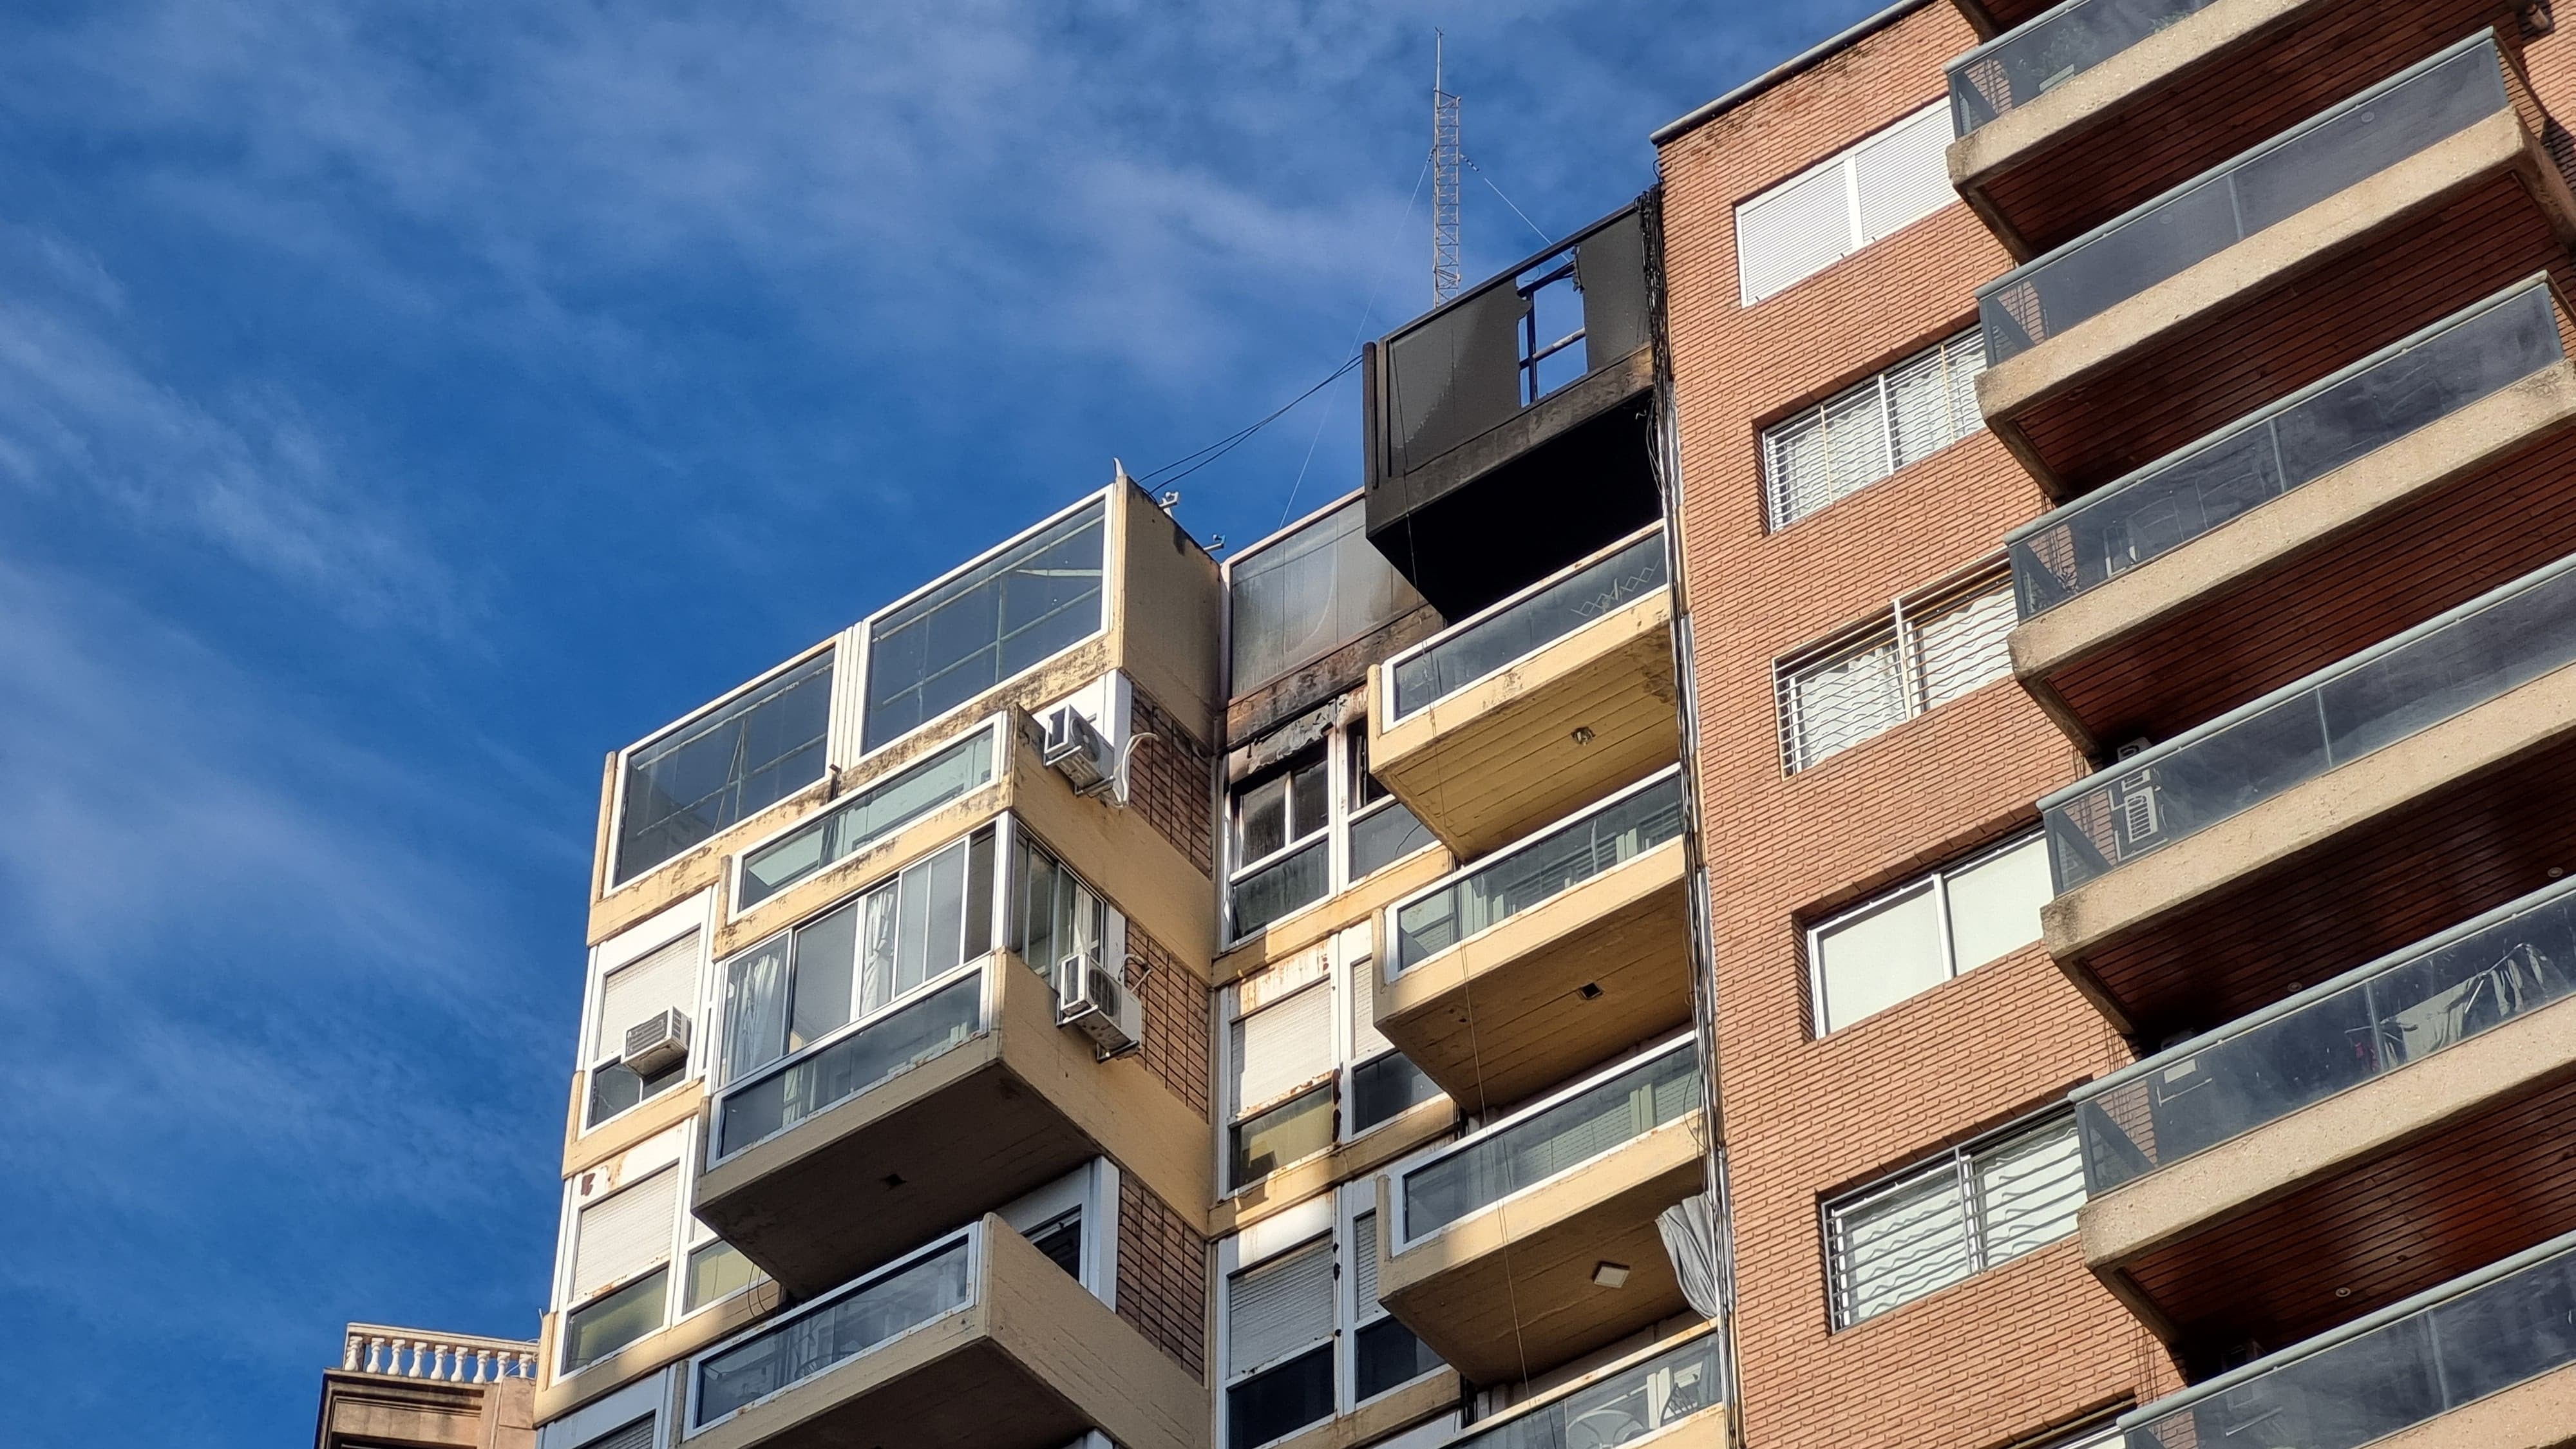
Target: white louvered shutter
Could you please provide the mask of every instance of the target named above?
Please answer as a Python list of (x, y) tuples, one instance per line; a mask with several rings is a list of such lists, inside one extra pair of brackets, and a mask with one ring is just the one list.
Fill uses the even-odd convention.
[(1328, 1339), (1334, 1329), (1334, 1243), (1328, 1236), (1233, 1276), (1229, 1289), (1228, 1353), (1231, 1373), (1238, 1375), (1268, 1365)]
[(2021, 1255), (2074, 1232), (2085, 1194), (2075, 1126), (2070, 1117), (1977, 1154), (1973, 1165), (1986, 1263), (1990, 1266)]
[(2009, 583), (1999, 582), (1994, 586), (1929, 614), (1914, 624), (1913, 630), (1925, 710), (1965, 694), (2011, 672), (2007, 638), (2017, 616)]
[(1773, 295), (1856, 249), (1845, 161), (1839, 159), (1738, 205), (1736, 214), (1741, 300), (1748, 306)]
[(667, 1168), (581, 1209), (576, 1222), (573, 1297), (578, 1302), (668, 1259), (677, 1218), (679, 1169)]
[(1374, 1028), (1374, 996), (1379, 980), (1378, 966), (1369, 958), (1363, 955), (1346, 966), (1347, 990), (1351, 1020), (1351, 1060), (1364, 1063), (1393, 1048), (1392, 1043)]
[(1237, 1020), (1232, 1026), (1233, 1108), (1236, 1115), (1272, 1102), (1296, 1088), (1331, 1073), (1334, 1067), (1332, 995), (1327, 978)]
[(669, 1008), (695, 1019), (698, 994), (699, 940), (694, 932), (610, 973), (603, 982), (602, 1001), (590, 1060), (594, 1063), (614, 1057), (622, 1046), (627, 1030)]
[(586, 1442), (578, 1449), (654, 1449), (656, 1421), (650, 1416), (641, 1419)]
[(1357, 1214), (1352, 1220), (1352, 1244), (1355, 1314), (1355, 1321), (1365, 1323), (1383, 1315), (1385, 1311), (1378, 1298), (1377, 1219), (1374, 1210)]
[(1845, 1326), (1892, 1309), (1974, 1272), (1974, 1250), (1970, 1240), (1954, 1161), (1946, 1160), (1916, 1179), (1833, 1213), (1835, 1286)]
[(1859, 245), (1873, 243), (1957, 198), (1947, 172), (1945, 150), (1953, 138), (1950, 108), (1945, 102), (1932, 105), (1856, 146), (1851, 154), (1859, 212)]

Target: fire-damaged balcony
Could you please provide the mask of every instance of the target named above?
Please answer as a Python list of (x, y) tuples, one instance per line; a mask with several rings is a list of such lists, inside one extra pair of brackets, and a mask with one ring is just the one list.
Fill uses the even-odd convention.
[(1398, 902), (1386, 914), (1384, 972), (1374, 1015), (1377, 1029), (1464, 1109), (1477, 1112), (1518, 1100), (1689, 1020), (1691, 982), (1681, 840), (1683, 803), (1679, 768), (1671, 769)]
[(2550, 265), (2563, 262), (2576, 229), (2576, 204), (2538, 137), (2545, 120), (2489, 31), (2441, 53), (1979, 289), (1979, 311), (1989, 365), (1976, 382), (1987, 423), (2053, 497), (2067, 499), (2127, 473)]
[(696, 1449), (837, 1449), (852, 1445), (899, 1444), (912, 1449), (1056, 1449), (1097, 1429), (1124, 1449), (1186, 1449), (1204, 1443), (1211, 1407), (1207, 1389), (1000, 1218), (988, 1215), (966, 1230), (947, 1236), (695, 1357), (688, 1367), (685, 1443)]
[(2356, 652), (2576, 548), (2576, 514), (2563, 481), (2576, 461), (2576, 372), (2567, 361), (2569, 311), (2545, 276), (2536, 276), (2016, 531), (2008, 544), (2020, 622), (2009, 643), (2022, 684), (2081, 746), (2099, 756), (2134, 738), (2166, 738)]
[(2570, 880), (2337, 977), (2074, 1092), (2088, 1195), (2081, 1226), (2092, 1269), (2189, 1359), (2208, 1360), (2246, 1344), (2287, 1345), (2576, 1227), (2576, 1162), (2563, 1147), (2576, 1120), (2576, 880)]
[(1947, 67), (1956, 141), (1949, 151), (1950, 175), (1958, 190), (2014, 255), (2028, 260), (2173, 187), (2373, 83), (2488, 26), (2511, 27), (2517, 7), (2508, 0), (2417, 0), (2395, 7), (2372, 0), (2068, 0), (1983, 43)]
[(1659, 526), (1614, 545), (1386, 660), (1370, 672), (1368, 758), (1373, 774), (1462, 858), (1477, 857), (1675, 761), (1679, 742), (1665, 539)]
[(1368, 538), (1446, 618), (1461, 619), (1654, 522), (1661, 514), (1651, 468), (1652, 384), (1643, 212), (1632, 206), (1531, 257), (1365, 348), (1363, 421)]
[(2576, 1441), (2576, 1236), (2569, 1236), (2477, 1269), (2416, 1297), (2135, 1410), (2118, 1421), (2127, 1449), (2203, 1449), (2223, 1445), (2350, 1449), (2371, 1443), (2390, 1449), (2558, 1449)]
[(2561, 876), (2576, 845), (2576, 815), (2565, 807), (2576, 778), (2576, 618), (2576, 557), (2553, 564), (2041, 800), (2057, 897), (2041, 913), (2046, 942), (2062, 967), (2119, 1027), (2148, 1042), (2242, 1017), (2345, 968), (2498, 906)]
[(1213, 1190), (1205, 1121), (1134, 1056), (1100, 1062), (1091, 1038), (1059, 1024), (1056, 991), (1012, 953), (997, 952), (725, 1089), (711, 1108), (708, 1159), (695, 1191), (696, 1215), (795, 1294), (812, 1294), (928, 1235), (1053, 1180), (1094, 1156), (1109, 1155), (1174, 1202), (1205, 1202)]
[(1704, 1190), (1706, 1149), (1701, 1087), (1692, 1041), (1688, 1037), (1573, 1086), (1462, 1139), (1433, 1158), (1379, 1180), (1378, 1296), (1387, 1308), (1448, 1363), (1473, 1382), (1496, 1383), (1597, 1350), (1688, 1308), (1657, 1225), (1657, 1215)]

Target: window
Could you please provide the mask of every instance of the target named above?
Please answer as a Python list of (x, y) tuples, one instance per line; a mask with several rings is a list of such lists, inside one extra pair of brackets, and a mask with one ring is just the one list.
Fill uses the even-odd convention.
[(692, 1251), (689, 1257), (683, 1299), (683, 1312), (692, 1312), (728, 1297), (753, 1285), (761, 1276), (758, 1269), (731, 1244), (718, 1240)]
[(1973, 382), (1985, 364), (1981, 334), (1974, 327), (1764, 431), (1762, 454), (1770, 527), (1780, 529), (1955, 443), (1983, 426)]
[[(687, 1053), (644, 1076), (620, 1062), (630, 1031), (670, 1012), (693, 1024), (698, 1014), (701, 928), (692, 923), (684, 935), (609, 971), (602, 977), (586, 1055), (588, 1078), (584, 1124), (590, 1128), (680, 1083), (690, 1074)], [(642, 930), (654, 930), (660, 923), (648, 923)], [(703, 903), (693, 909), (703, 916)]]
[(997, 727), (983, 729), (861, 791), (826, 814), (742, 855), (732, 908), (740, 912), (892, 835), (896, 830), (993, 780)]
[(1825, 1206), (1835, 1325), (1844, 1329), (2073, 1233), (2085, 1192), (2072, 1115), (2061, 1108), (1941, 1156)]
[(2016, 617), (2009, 580), (1999, 564), (1990, 563), (1955, 581), (1897, 600), (1890, 611), (1860, 628), (1779, 661), (1774, 670), (1784, 757), (1789, 772), (1803, 769), (2011, 672), (2006, 640)]
[(2115, 1422), (2102, 1422), (2055, 1439), (2049, 1440), (2035, 1449), (2118, 1449), (2125, 1441)]
[(557, 1302), (565, 1306), (562, 1372), (569, 1374), (606, 1357), (675, 1320), (750, 1287), (762, 1275), (737, 1250), (719, 1240), (686, 1209), (691, 1180), (683, 1165), (697, 1129), (692, 1123), (651, 1139), (568, 1182)]
[(1222, 1286), (1220, 1347), (1227, 1449), (1254, 1449), (1359, 1406), (1442, 1368), (1440, 1360), (1378, 1302), (1376, 1291), (1376, 1224), (1373, 1180), (1363, 1179), (1309, 1200), (1219, 1244)]
[(655, 1419), (648, 1415), (598, 1438), (584, 1442), (580, 1449), (654, 1449), (656, 1429)]
[(828, 650), (627, 752), (622, 774), (612, 885), (624, 883), (822, 778), (836, 653)]
[(1302, 734), (1314, 742), (1258, 767), (1228, 793), (1229, 940), (1241, 940), (1269, 924), (1437, 843), (1429, 831), (1367, 771), (1365, 725), (1328, 723), (1341, 707), (1338, 701), (1282, 728), (1268, 739)]
[(1231, 692), (1238, 698), (1423, 606), (1419, 594), (1366, 539), (1364, 501), (1355, 497), (1275, 540), (1232, 558), (1226, 570), (1231, 617)]
[(1410, 971), (1430, 957), (1681, 837), (1683, 800), (1677, 765), (1588, 808), (1585, 813), (1485, 858), (1480, 864), (1399, 903), (1394, 911), (1395, 971)]
[(1817, 166), (1738, 205), (1735, 213), (1742, 304), (1750, 306), (1956, 200), (1947, 172), (1945, 150), (1953, 137), (1949, 106), (1937, 102), (1854, 145)]
[(1807, 934), (1817, 1035), (1836, 1031), (2039, 939), (2039, 910), (2052, 896), (2044, 837), (2033, 831), (2007, 844), (1911, 882), (1811, 928)]
[(1013, 911), (1009, 944), (1025, 963), (1053, 981), (1055, 969), (1065, 960), (1078, 955), (1095, 964), (1116, 964), (1123, 954), (1112, 941), (1113, 917), (1102, 898), (1024, 830), (1014, 829), (1015, 870), (1013, 886)]
[(1343, 932), (1324, 946), (1227, 989), (1224, 1070), (1228, 1119), (1226, 1160), (1228, 1190), (1239, 1189), (1370, 1130), (1439, 1095), (1436, 1085), (1377, 1032), (1373, 1023), (1376, 970), (1370, 955), (1371, 928), (1364, 925)]
[(1096, 499), (868, 621), (862, 748), (869, 751), (933, 720), (1098, 632), (1102, 628), (1106, 517), (1105, 499)]

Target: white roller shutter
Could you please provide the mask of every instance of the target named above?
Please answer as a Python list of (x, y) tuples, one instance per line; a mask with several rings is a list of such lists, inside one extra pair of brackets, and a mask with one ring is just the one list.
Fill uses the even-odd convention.
[(598, 1438), (586, 1442), (579, 1449), (654, 1449), (656, 1420), (648, 1416)]
[(670, 1167), (581, 1209), (577, 1218), (572, 1295), (576, 1303), (645, 1271), (669, 1257), (678, 1211), (679, 1170)]
[(694, 932), (608, 974), (603, 984), (601, 1006), (590, 1059), (594, 1064), (616, 1055), (627, 1030), (664, 1010), (676, 1009), (695, 1020), (698, 994), (699, 939)]
[(1375, 1211), (1357, 1214), (1352, 1220), (1352, 1246), (1356, 1309), (1355, 1321), (1364, 1323), (1382, 1315), (1385, 1311), (1378, 1298), (1377, 1221)]
[(1953, 136), (1950, 110), (1946, 102), (1935, 103), (1856, 146), (1851, 153), (1860, 245), (1871, 244), (1956, 199), (1946, 168), (1945, 150)]
[(1365, 1062), (1391, 1049), (1393, 1044), (1374, 1027), (1374, 995), (1379, 982), (1379, 969), (1372, 959), (1362, 956), (1347, 967), (1347, 989), (1351, 1018), (1352, 1061)]
[(1333, 995), (1326, 980), (1238, 1019), (1232, 1026), (1231, 1051), (1234, 1080), (1233, 1109), (1236, 1115), (1274, 1101), (1298, 1087), (1332, 1073), (1335, 1065), (1332, 1011)]
[(1229, 1286), (1228, 1356), (1230, 1373), (1237, 1376), (1278, 1361), (1328, 1339), (1334, 1330), (1334, 1243), (1327, 1237), (1233, 1276)]
[(1749, 306), (1782, 290), (1855, 249), (1848, 183), (1841, 158), (1740, 204), (1735, 212), (1742, 302)]

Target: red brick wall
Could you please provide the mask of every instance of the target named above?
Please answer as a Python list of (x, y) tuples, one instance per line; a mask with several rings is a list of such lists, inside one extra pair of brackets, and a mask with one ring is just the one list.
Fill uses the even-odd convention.
[(1972, 319), (1974, 288), (2011, 263), (1966, 207), (1954, 205), (1748, 309), (1739, 305), (1732, 206), (1943, 94), (1942, 64), (1974, 42), (1954, 8), (1935, 4), (1669, 144), (1663, 154), (1668, 302), (1682, 462), (1684, 559), (1701, 714), (1699, 760), (1717, 970), (1715, 1020), (1737, 1250), (1739, 1381), (1747, 1442), (1762, 1449), (1905, 1443), (1911, 1449), (1988, 1449), (2125, 1398), (2149, 1399), (2179, 1382), (2159, 1344), (2088, 1274), (2071, 1239), (1842, 1332), (1830, 1333), (1819, 1217), (1821, 1199), (2040, 1105), (2129, 1059), (2124, 1047), (2036, 945), (1819, 1042), (1811, 1038), (1800, 922), (2029, 821), (2034, 799), (2080, 773), (2079, 757), (2013, 682), (1999, 682), (1789, 777), (1781, 772), (1771, 661), (1995, 551), (2008, 528), (2044, 510), (2040, 491), (1991, 435), (1981, 433), (1774, 535), (1764, 528), (1758, 426), (1948, 335)]
[(1213, 874), (1212, 827), (1213, 757), (1181, 728), (1176, 719), (1140, 691), (1133, 694), (1132, 729), (1153, 734), (1155, 739), (1137, 746), (1130, 757), (1130, 805), (1173, 842), (1202, 874)]
[(1204, 1381), (1207, 1274), (1206, 1244), (1179, 1215), (1131, 1175), (1121, 1174), (1116, 1311), (1194, 1376)]
[(1142, 965), (1131, 965), (1128, 975), (1140, 996), (1144, 1021), (1144, 1040), (1138, 1057), (1181, 1101), (1206, 1118), (1209, 1111), (1210, 1056), (1208, 986), (1159, 942), (1131, 922), (1128, 932), (1129, 954)]

